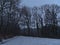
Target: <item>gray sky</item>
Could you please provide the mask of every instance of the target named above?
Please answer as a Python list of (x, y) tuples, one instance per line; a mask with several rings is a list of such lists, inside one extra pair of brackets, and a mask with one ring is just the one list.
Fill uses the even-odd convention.
[(31, 7), (35, 6), (39, 6), (38, 7), (45, 4), (55, 4), (60, 5), (60, 0), (24, 0), (20, 1), (23, 3), (20, 4), (25, 5)]

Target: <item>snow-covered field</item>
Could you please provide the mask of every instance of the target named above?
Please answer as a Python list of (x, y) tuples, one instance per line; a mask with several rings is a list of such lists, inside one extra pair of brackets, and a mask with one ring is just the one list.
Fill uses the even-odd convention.
[(10, 39), (3, 44), (0, 45), (60, 45), (60, 39), (54, 39), (44, 38), (32, 37), (19, 36), (17, 36), (15, 37)]

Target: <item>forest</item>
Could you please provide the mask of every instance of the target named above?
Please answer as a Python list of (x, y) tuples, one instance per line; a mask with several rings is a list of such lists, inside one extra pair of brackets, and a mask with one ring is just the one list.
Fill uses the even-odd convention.
[(60, 6), (59, 6), (55, 4), (50, 4), (52, 5), (46, 4), (39, 7), (33, 7), (33, 8), (25, 6), (25, 5), (21, 7), (22, 6), (17, 5), (22, 2), (19, 1), (21, 0), (0, 0), (0, 38), (9, 38), (15, 36), (21, 36), (19, 35), (28, 36), (39, 37), (43, 37), (56, 38), (60, 38), (60, 24), (59, 26), (60, 22), (60, 17), (58, 16), (60, 12)]

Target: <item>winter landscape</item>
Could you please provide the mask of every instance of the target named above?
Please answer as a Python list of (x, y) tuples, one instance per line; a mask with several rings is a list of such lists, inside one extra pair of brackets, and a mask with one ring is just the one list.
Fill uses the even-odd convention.
[(60, 0), (0, 0), (0, 45), (60, 45)]

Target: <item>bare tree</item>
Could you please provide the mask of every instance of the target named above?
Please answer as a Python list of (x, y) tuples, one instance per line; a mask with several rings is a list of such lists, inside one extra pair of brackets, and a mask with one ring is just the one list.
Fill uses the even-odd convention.
[[(0, 11), (2, 11), (0, 12), (0, 32), (3, 33), (1, 35), (3, 34), (3, 37), (5, 34), (9, 33), (8, 27), (10, 23), (13, 19), (12, 19), (12, 16), (15, 17), (16, 14), (15, 12), (15, 9), (17, 7), (17, 4), (18, 4), (19, 0), (2, 0), (0, 1)], [(12, 13), (14, 13), (13, 15)], [(12, 19), (12, 20), (11, 19)]]
[(21, 13), (22, 12), (21, 18), (22, 17), (25, 19), (22, 19), (24, 24), (25, 24), (25, 28), (27, 25), (27, 29), (26, 32), (29, 36), (30, 32), (30, 24), (31, 16), (30, 11), (28, 7), (24, 6), (22, 9)]
[[(50, 35), (57, 35), (57, 22), (58, 24), (57, 19), (57, 15), (59, 12), (59, 6), (52, 4), (54, 5), (47, 5), (41, 6), (44, 8), (42, 8), (44, 11), (45, 15), (45, 19), (44, 22), (45, 20), (46, 32), (46, 36), (47, 34)], [(54, 29), (53, 30), (53, 28), (54, 28)]]
[[(33, 15), (34, 17), (33, 17), (35, 20), (36, 21), (36, 28), (37, 28), (37, 32), (38, 34), (37, 35), (40, 36), (40, 30), (42, 27), (43, 26), (43, 19), (42, 16), (41, 16), (42, 14), (39, 14), (43, 12), (40, 12), (41, 11), (40, 8), (35, 7), (33, 8)], [(40, 10), (40, 11), (39, 11)]]

